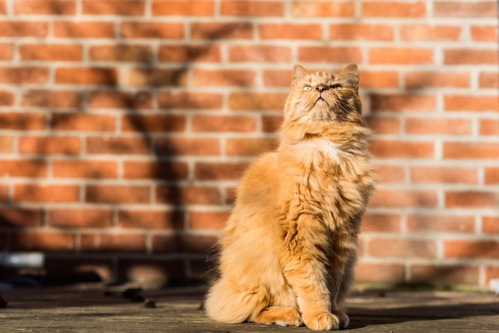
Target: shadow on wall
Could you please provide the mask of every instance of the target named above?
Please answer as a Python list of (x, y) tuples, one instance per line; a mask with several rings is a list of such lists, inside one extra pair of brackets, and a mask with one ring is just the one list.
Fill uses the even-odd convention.
[[(176, 69), (158, 68), (148, 47), (137, 47), (124, 43), (91, 51), (99, 60), (134, 63), (134, 68), (128, 72), (128, 88), (122, 88), (113, 64), (95, 67), (82, 62), (80, 69), (56, 68), (56, 79), (66, 84), (75, 84), (76, 90), (66, 94), (55, 85), (46, 90), (37, 89), (26, 92), (23, 97), (23, 106), (48, 109), (47, 118), (41, 117), (40, 123), (48, 122), (47, 126), (33, 128), (31, 114), (19, 126), (19, 154), (30, 154), (28, 158), (20, 157), (24, 177), (29, 177), (29, 181), (18, 182), (16, 172), (4, 179), (0, 220), (0, 252), (15, 252), (38, 251), (46, 254), (47, 282), (70, 278), (77, 280), (95, 280), (96, 274), (98, 278), (124, 280), (131, 279), (166, 278), (170, 284), (196, 278), (205, 268), (207, 245), (196, 243), (185, 234), (185, 206), (189, 191), (181, 184), (188, 180), (188, 164), (175, 157), (182, 155), (172, 134), (182, 133), (186, 126), (185, 114), (171, 112), (183, 103), (203, 103), (170, 89), (185, 86), (185, 78), (192, 63), (209, 55), (217, 42), (232, 31), (223, 26), (204, 37), (211, 42), (202, 46), (164, 46), (161, 50), (164, 61), (178, 62)], [(92, 111), (98, 109), (114, 108), (121, 111), (117, 116)], [(51, 184), (49, 169), (63, 180), (61, 185)], [(97, 80), (98, 88), (85, 86), (89, 76)], [(118, 164), (121, 160), (125, 185), (119, 177)], [(0, 276), (16, 272), (0, 268)], [(159, 105), (157, 112), (146, 112), (154, 109), (154, 97)], [(10, 196), (6, 189), (9, 183), (12, 188)], [(234, 77), (234, 84), (245, 84)], [(117, 117), (121, 128), (115, 129)], [(149, 207), (156, 203), (163, 208)], [(41, 135), (33, 134), (38, 129)]]

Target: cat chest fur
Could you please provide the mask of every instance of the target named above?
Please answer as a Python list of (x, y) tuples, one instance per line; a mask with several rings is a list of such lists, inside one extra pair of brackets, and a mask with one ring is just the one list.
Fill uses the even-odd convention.
[(294, 170), (293, 175), (289, 175), (288, 181), (294, 185), (290, 202), (290, 210), (300, 214), (306, 213), (316, 216), (327, 226), (334, 228), (341, 226), (347, 221), (354, 220), (363, 213), (366, 201), (372, 184), (364, 179), (371, 179), (367, 176), (372, 169), (364, 156), (354, 154), (342, 150), (330, 140), (322, 139), (313, 139), (304, 141), (289, 147), (288, 153), (293, 157)]

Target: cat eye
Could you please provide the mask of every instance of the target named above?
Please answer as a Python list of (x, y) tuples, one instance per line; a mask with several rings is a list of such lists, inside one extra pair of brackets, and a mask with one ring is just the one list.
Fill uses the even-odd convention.
[(331, 85), (330, 88), (333, 89), (339, 89), (337, 90), (342, 89), (344, 88), (339, 84), (334, 84), (336, 85)]
[(313, 88), (311, 86), (307, 85), (303, 87), (303, 90), (305, 91), (309, 91)]

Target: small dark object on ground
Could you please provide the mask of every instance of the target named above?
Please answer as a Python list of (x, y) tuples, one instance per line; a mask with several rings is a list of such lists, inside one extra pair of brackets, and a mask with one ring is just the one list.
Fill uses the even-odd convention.
[(8, 302), (1, 296), (3, 295), (0, 295), (0, 308), (8, 307), (7, 306)]
[(144, 307), (149, 308), (156, 308), (156, 301), (152, 299), (146, 299), (144, 302)]
[(139, 294), (142, 290), (142, 288), (127, 288), (127, 289), (123, 291), (122, 296), (125, 298), (133, 299), (134, 297), (138, 295), (140, 296)]

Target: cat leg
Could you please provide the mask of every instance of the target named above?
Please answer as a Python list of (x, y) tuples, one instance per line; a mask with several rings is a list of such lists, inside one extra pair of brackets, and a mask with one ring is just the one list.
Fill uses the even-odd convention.
[(324, 330), (339, 329), (339, 318), (331, 312), (331, 302), (328, 284), (328, 274), (327, 259), (324, 254), (324, 249), (328, 248), (328, 234), (321, 223), (316, 220), (312, 215), (305, 214), (301, 214), (295, 222), (291, 221), (285, 237), (287, 255), (283, 261), (283, 273), (287, 281), (293, 290), (297, 298), (297, 303), (302, 316), (303, 321), (307, 327), (313, 330)]
[[(345, 312), (344, 305), (345, 299), (353, 282), (353, 271), (356, 259), (356, 248), (354, 249), (336, 248), (333, 253), (335, 257), (331, 261), (332, 278), (333, 277), (330, 289), (331, 291), (331, 296), (332, 312), (337, 315), (340, 320), (340, 328), (346, 328), (349, 324), (350, 321), (348, 316)], [(334, 239), (337, 243), (338, 239)]]
[(282, 326), (301, 326), (302, 322), (299, 312), (295, 309), (291, 307), (271, 306), (261, 312), (254, 318), (250, 320), (256, 323), (269, 325), (272, 324), (276, 324)]
[(231, 281), (220, 279), (210, 290), (206, 298), (205, 307), (208, 317), (216, 321), (227, 323), (240, 323), (254, 317), (269, 305), (268, 293), (263, 287), (243, 287), (238, 285)]

